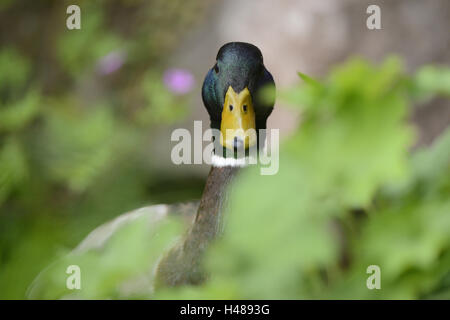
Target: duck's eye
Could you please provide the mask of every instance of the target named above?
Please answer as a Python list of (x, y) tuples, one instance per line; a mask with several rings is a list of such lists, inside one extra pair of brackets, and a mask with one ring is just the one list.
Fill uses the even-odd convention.
[(246, 112), (247, 112), (247, 105), (243, 105), (243, 111)]
[(233, 109), (233, 105), (229, 105), (229, 110), (232, 111)]
[(219, 73), (219, 68), (217, 64), (217, 62), (214, 66), (214, 70), (216, 74)]

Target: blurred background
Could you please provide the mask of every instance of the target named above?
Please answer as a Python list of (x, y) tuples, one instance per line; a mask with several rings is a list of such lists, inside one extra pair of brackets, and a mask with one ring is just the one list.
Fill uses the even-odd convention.
[[(448, 65), (450, 61), (450, 2), (446, 0), (422, 1), (418, 0), (374, 1), (345, 0), (339, 1), (266, 0), (240, 1), (174, 0), (52, 1), (0, 0), (0, 298), (21, 299), (33, 278), (60, 252), (74, 247), (95, 227), (124, 212), (150, 204), (178, 202), (200, 198), (208, 167), (203, 165), (174, 165), (170, 160), (170, 134), (175, 127), (193, 130), (193, 120), (209, 121), (201, 100), (200, 90), (204, 75), (213, 66), (219, 46), (231, 41), (251, 42), (262, 50), (266, 67), (273, 75), (278, 88), (289, 87), (298, 82), (297, 71), (319, 78), (327, 74), (332, 67), (356, 56), (377, 63), (393, 53), (402, 58), (407, 72), (414, 72), (424, 64)], [(436, 98), (416, 106), (409, 120), (418, 128), (414, 148), (431, 144), (450, 122), (449, 99)], [(283, 140), (293, 133), (302, 119), (299, 111), (277, 102), (268, 124), (269, 128), (279, 128)], [(81, 30), (68, 30), (66, 8), (73, 3), (81, 7)], [(366, 9), (372, 3), (381, 7), (381, 30), (368, 30)]]

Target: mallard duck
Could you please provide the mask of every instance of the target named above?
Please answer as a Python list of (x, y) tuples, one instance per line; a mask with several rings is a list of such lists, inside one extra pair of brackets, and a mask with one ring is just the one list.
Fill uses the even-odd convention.
[(267, 86), (275, 87), (274, 80), (269, 71), (265, 68), (261, 51), (252, 44), (240, 42), (232, 42), (221, 47), (217, 55), (215, 64), (208, 72), (202, 85), (202, 100), (209, 114), (211, 128), (221, 132), (220, 138), (214, 140), (215, 145), (212, 160), (212, 164), (194, 221), (185, 238), (169, 251), (161, 260), (156, 271), (156, 284), (172, 286), (183, 284), (198, 284), (205, 278), (200, 266), (201, 257), (204, 251), (220, 230), (220, 217), (225, 205), (227, 194), (227, 187), (238, 171), (243, 162), (237, 156), (237, 152), (226, 152), (242, 148), (246, 150), (255, 145), (257, 150), (260, 146), (259, 140), (265, 136), (248, 134), (250, 129), (255, 129), (257, 133), (261, 129), (266, 129), (266, 122), (273, 109), (274, 101), (260, 99), (259, 90)]
[[(250, 135), (248, 129), (266, 129), (266, 122), (273, 109), (274, 100), (260, 99), (259, 90), (266, 86), (274, 86), (273, 77), (264, 66), (261, 51), (252, 44), (240, 42), (231, 42), (222, 46), (218, 52), (215, 64), (207, 73), (202, 88), (202, 99), (210, 118), (210, 127), (223, 133), (214, 140), (214, 151), (212, 157), (212, 166), (208, 175), (200, 202), (183, 205), (158, 205), (146, 207), (124, 214), (92, 231), (75, 250), (78, 253), (103, 247), (115, 232), (130, 221), (146, 215), (152, 224), (165, 218), (169, 213), (181, 211), (189, 225), (186, 235), (161, 258), (155, 269), (155, 286), (175, 286), (183, 284), (198, 284), (206, 277), (199, 264), (204, 251), (219, 232), (222, 212), (226, 204), (228, 186), (243, 165), (242, 160), (235, 151), (240, 148), (247, 150), (253, 146), (260, 147), (259, 139), (265, 139), (264, 135)], [(249, 155), (244, 152), (244, 157)]]

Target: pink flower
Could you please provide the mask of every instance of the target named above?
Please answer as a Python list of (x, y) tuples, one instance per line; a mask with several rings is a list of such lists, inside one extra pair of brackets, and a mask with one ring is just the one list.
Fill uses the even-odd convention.
[(98, 69), (100, 74), (105, 75), (111, 74), (121, 68), (124, 63), (125, 59), (125, 54), (121, 51), (112, 51), (100, 59), (98, 63)]
[(185, 94), (189, 92), (193, 89), (195, 82), (194, 76), (188, 70), (184, 69), (168, 69), (164, 74), (164, 78), (163, 78), (165, 86), (172, 92), (180, 95)]

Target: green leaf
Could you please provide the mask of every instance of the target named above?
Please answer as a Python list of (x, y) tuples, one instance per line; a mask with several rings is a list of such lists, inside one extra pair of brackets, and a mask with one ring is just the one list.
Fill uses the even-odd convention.
[(14, 138), (10, 138), (0, 147), (0, 205), (9, 195), (28, 175), (28, 167), (24, 151), (18, 140)]
[[(153, 279), (152, 268), (163, 251), (179, 232), (179, 221), (167, 219), (154, 224), (149, 217), (142, 217), (130, 223), (118, 231), (102, 250), (92, 250), (82, 253), (73, 252), (69, 254), (62, 253), (61, 257), (40, 274), (28, 291), (29, 298), (36, 299), (105, 299), (113, 297), (121, 299), (126, 298), (148, 298), (152, 296), (152, 283)], [(70, 265), (75, 265), (79, 267), (81, 272), (81, 290), (71, 290), (67, 288), (66, 283), (67, 279), (70, 275), (65, 272)]]
[(38, 92), (29, 90), (26, 94), (24, 98), (9, 104), (0, 109), (0, 131), (15, 131), (20, 129), (27, 125), (39, 112), (39, 102), (40, 96)]

